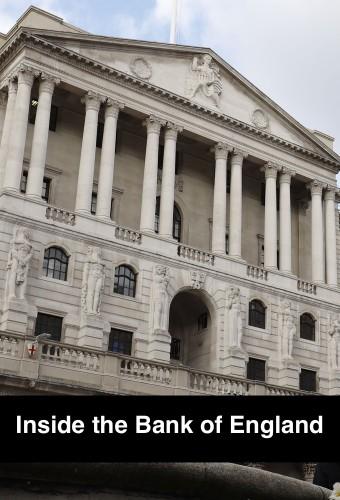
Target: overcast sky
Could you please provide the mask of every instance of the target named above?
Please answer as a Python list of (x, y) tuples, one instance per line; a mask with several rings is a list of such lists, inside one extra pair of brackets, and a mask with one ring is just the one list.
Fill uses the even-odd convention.
[[(230, 64), (305, 126), (325, 132), (336, 138), (335, 149), (340, 154), (340, 0), (178, 0), (180, 4), (179, 13), (178, 43), (211, 47)], [(35, 0), (35, 5), (61, 16), (67, 21), (93, 33), (114, 36), (169, 42), (169, 36), (172, 0)], [(31, 0), (0, 0), (0, 31), (6, 32), (30, 4)]]

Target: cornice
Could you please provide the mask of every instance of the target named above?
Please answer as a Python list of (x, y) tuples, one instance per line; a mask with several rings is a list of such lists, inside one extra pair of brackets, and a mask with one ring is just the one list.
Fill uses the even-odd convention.
[(212, 109), (191, 101), (188, 99), (156, 86), (149, 82), (128, 74), (72, 51), (71, 50), (52, 43), (44, 39), (39, 38), (31, 33), (22, 30), (10, 41), (5, 44), (0, 52), (0, 72), (5, 65), (6, 61), (23, 47), (35, 48), (39, 47), (44, 50), (50, 52), (76, 66), (82, 65), (82, 69), (109, 79), (114, 79), (123, 84), (158, 98), (166, 99), (175, 105), (180, 106), (186, 110), (202, 115), (217, 122), (227, 125), (229, 129), (234, 130), (251, 137), (255, 137), (260, 141), (272, 144), (284, 150), (292, 152), (300, 156), (324, 163), (326, 165), (340, 169), (340, 159), (338, 160), (327, 157), (279, 137), (241, 121)]

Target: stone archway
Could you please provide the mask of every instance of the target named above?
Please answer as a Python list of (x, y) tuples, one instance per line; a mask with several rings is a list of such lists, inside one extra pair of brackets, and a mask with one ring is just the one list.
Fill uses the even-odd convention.
[(211, 370), (211, 363), (213, 343), (213, 319), (208, 307), (206, 298), (202, 292), (197, 290), (181, 290), (173, 299), (170, 306), (169, 326), (169, 330), (171, 337), (171, 346), (170, 361), (179, 363), (194, 368), (207, 371)]

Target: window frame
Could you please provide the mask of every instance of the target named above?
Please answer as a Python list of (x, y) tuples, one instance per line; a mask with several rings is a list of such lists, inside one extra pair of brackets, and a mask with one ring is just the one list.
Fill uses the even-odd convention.
[[(46, 203), (49, 203), (51, 194), (52, 184), (52, 178), (47, 176), (43, 176), (43, 181), (41, 197)], [(26, 194), (27, 188), (27, 184), (29, 171), (25, 168), (22, 172), (20, 183), (20, 191), (22, 194)], [(44, 190), (45, 188), (44, 184), (46, 184), (47, 188), (47, 199), (45, 194), (43, 197)]]
[[(266, 330), (268, 321), (267, 308), (266, 304), (260, 299), (256, 298), (254, 298), (249, 301), (248, 306), (248, 326), (254, 328), (256, 328), (260, 330)], [(264, 318), (263, 326), (258, 326), (258, 324), (252, 324), (251, 321), (253, 317), (252, 313), (256, 312), (255, 313), (257, 316), (260, 312), (258, 311), (251, 311), (251, 305), (255, 302), (262, 305), (263, 306), (263, 310)]]
[[(43, 333), (50, 333), (49, 331), (43, 332), (45, 331), (41, 331), (37, 332), (37, 327), (39, 323), (39, 317), (43, 317), (51, 319), (52, 318), (56, 320), (60, 320), (60, 331), (59, 338), (53, 338), (53, 332), (51, 338), (47, 339), (46, 340), (54, 342), (61, 342), (62, 337), (63, 333), (63, 328), (64, 316), (56, 314), (53, 314), (42, 311), (38, 311), (37, 316), (35, 319), (34, 329), (33, 333), (34, 337)], [(43, 329), (42, 325), (40, 329)]]
[[(126, 298), (135, 299), (136, 297), (137, 290), (138, 274), (135, 270), (131, 265), (125, 263), (121, 263), (115, 267), (113, 281), (114, 281), (113, 288), (113, 294), (122, 296)], [(119, 285), (119, 278), (123, 277), (125, 283), (125, 279), (131, 282), (131, 277), (119, 275), (117, 277), (117, 271), (122, 268), (124, 268), (129, 271), (133, 277), (133, 283), (132, 294), (128, 293), (129, 294), (122, 293), (118, 291), (119, 286), (125, 290), (125, 288), (131, 289), (130, 282), (127, 288), (125, 285)]]
[[(133, 350), (133, 338), (134, 332), (129, 330), (124, 330), (120, 328), (112, 327), (111, 328), (109, 335), (107, 350), (109, 353), (125, 355), (132, 356)], [(114, 350), (112, 348), (114, 345), (114, 341), (113, 337), (114, 333), (118, 335), (118, 340), (117, 338), (116, 342), (118, 346), (120, 341), (123, 348), (121, 351), (120, 349)], [(129, 346), (128, 352), (125, 353), (124, 346)], [(126, 337), (125, 339), (119, 339), (119, 336)], [(126, 340), (127, 336), (129, 336), (128, 342)]]
[[(266, 382), (267, 380), (267, 361), (264, 359), (250, 356), (247, 363), (246, 368), (246, 378), (247, 380), (251, 380), (257, 382)], [(249, 376), (250, 367), (250, 363), (252, 363), (253, 362), (258, 362), (259, 367), (261, 364), (263, 368), (263, 375), (264, 375), (263, 379), (261, 378), (257, 378)], [(253, 367), (254, 372), (256, 372), (256, 367)]]
[[(45, 279), (49, 279), (57, 281), (63, 283), (67, 283), (69, 278), (69, 270), (70, 256), (66, 250), (62, 247), (57, 245), (50, 245), (44, 249), (43, 258), (42, 271), (42, 275)], [(53, 259), (59, 262), (61, 267), (66, 264), (66, 271), (61, 271), (61, 269), (57, 269), (57, 273), (59, 273), (59, 277), (62, 274), (65, 276), (65, 279), (61, 278), (55, 277), (55, 265), (52, 271), (53, 276), (49, 275), (49, 264), (45, 265), (45, 260), (51, 260)], [(54, 257), (50, 256), (46, 256), (46, 253), (52, 251), (54, 248), (55, 252), (60, 251), (66, 258), (66, 263), (55, 256)]]
[[(302, 340), (315, 343), (316, 341), (316, 325), (317, 321), (314, 316), (314, 315), (306, 311), (301, 314), (300, 313), (299, 324), (299, 338)], [(313, 338), (309, 338), (302, 336), (303, 330), (302, 325), (303, 327), (302, 322), (304, 317), (308, 317), (312, 320), (313, 324)]]
[[(303, 391), (310, 392), (318, 392), (318, 372), (316, 369), (310, 368), (301, 368), (299, 375), (299, 389)], [(315, 377), (315, 384), (312, 389), (303, 388), (301, 382), (302, 382), (302, 378), (303, 372), (306, 372), (313, 373)]]

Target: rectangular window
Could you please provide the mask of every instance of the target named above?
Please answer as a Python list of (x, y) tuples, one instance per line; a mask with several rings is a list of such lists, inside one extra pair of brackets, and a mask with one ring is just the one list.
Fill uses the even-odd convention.
[(131, 355), (132, 349), (132, 336), (133, 336), (132, 332), (122, 330), (118, 329), (112, 328), (110, 333), (109, 340), (108, 351), (113, 352), (129, 355)]
[(20, 189), (21, 193), (26, 193), (27, 187), (27, 183), (28, 173), (27, 171), (23, 171), (20, 184)]
[(306, 369), (301, 369), (299, 383), (300, 390), (308, 391), (312, 392), (316, 392), (317, 388), (316, 386), (317, 384), (317, 375), (315, 371)]
[(35, 326), (35, 333), (34, 331), (35, 336), (45, 333), (52, 335), (48, 340), (56, 341), (60, 341), (61, 337), (62, 328), (62, 324), (63, 318), (61, 317), (42, 313), (38, 313)]
[[(33, 98), (31, 101), (29, 112), (29, 123), (34, 125), (35, 123), (38, 104), (38, 98)], [(49, 126), (49, 130), (54, 131), (56, 131), (57, 119), (58, 114), (58, 110), (57, 106), (53, 105), (51, 105), (50, 119)]]
[[(43, 182), (41, 198), (47, 202), (49, 201), (50, 190), (51, 184), (51, 179), (47, 177), (43, 177)], [(28, 172), (26, 169), (22, 174), (20, 185), (20, 192), (22, 193), (26, 193), (27, 187)]]
[(171, 339), (170, 354), (170, 358), (171, 360), (180, 361), (181, 347), (181, 340), (178, 338), (172, 337)]
[(97, 132), (96, 145), (97, 148), (102, 148), (103, 137), (104, 129), (104, 123), (102, 122), (98, 122)]
[(199, 332), (206, 329), (208, 326), (208, 315), (205, 311), (205, 313), (202, 313), (198, 318), (198, 330)]
[(255, 358), (249, 358), (249, 360), (247, 366), (247, 378), (250, 380), (265, 381), (266, 377), (266, 362), (263, 360)]
[(91, 214), (95, 215), (96, 214), (97, 204), (97, 194), (96, 192), (92, 192), (91, 201)]

